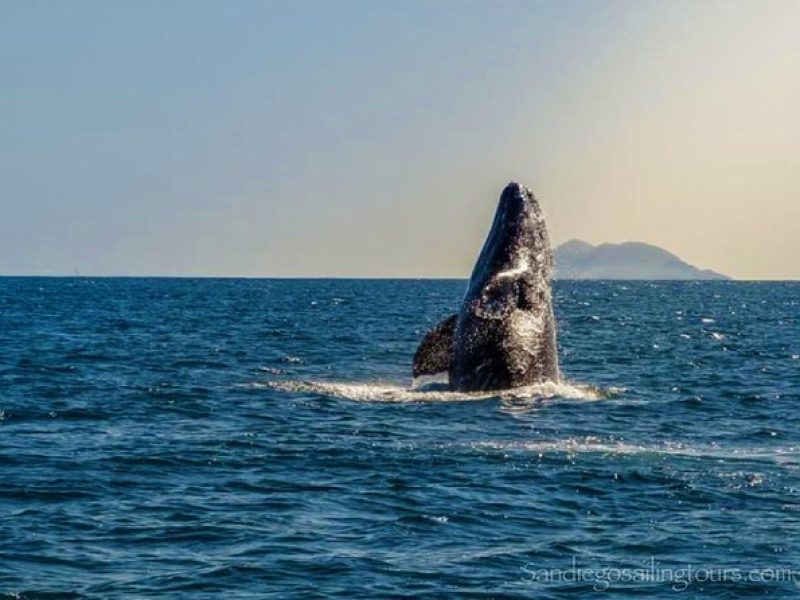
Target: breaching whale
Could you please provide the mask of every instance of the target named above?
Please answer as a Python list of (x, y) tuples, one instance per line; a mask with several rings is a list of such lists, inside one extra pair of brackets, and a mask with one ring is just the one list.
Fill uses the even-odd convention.
[(538, 202), (531, 191), (515, 182), (510, 182), (502, 192), (491, 228), (475, 265), (464, 297), (458, 312), (448, 317), (426, 334), (413, 359), (413, 377), (448, 372), (450, 388), (456, 391), (477, 391), (506, 389), (559, 379), (555, 320), (553, 312), (551, 287), (553, 259), (544, 219)]

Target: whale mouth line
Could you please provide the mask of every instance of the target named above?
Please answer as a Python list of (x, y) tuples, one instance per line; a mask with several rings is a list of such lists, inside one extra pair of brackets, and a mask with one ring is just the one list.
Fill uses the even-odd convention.
[(523, 275), (530, 269), (530, 261), (524, 256), (520, 258), (520, 259), (517, 265), (504, 271), (499, 272), (495, 275), (495, 279), (508, 279)]

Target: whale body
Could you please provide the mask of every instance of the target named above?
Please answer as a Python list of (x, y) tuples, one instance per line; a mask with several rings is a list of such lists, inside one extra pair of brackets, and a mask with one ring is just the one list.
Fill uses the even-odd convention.
[(456, 391), (477, 391), (509, 389), (559, 379), (555, 318), (553, 313), (552, 288), (553, 257), (543, 215), (538, 202), (529, 189), (512, 181), (502, 192), (491, 228), (475, 265), (464, 297), (458, 312), (448, 317), (426, 334), (414, 357), (412, 371), (414, 377), (448, 372), (449, 387)]

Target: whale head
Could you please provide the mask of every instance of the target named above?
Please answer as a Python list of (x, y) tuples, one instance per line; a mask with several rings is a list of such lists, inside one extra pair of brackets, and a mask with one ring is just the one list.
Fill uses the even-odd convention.
[(479, 317), (488, 319), (503, 318), (514, 309), (531, 310), (545, 300), (542, 296), (549, 294), (553, 268), (553, 258), (541, 208), (531, 190), (515, 182), (511, 182), (506, 186), (501, 195), (489, 233), (473, 270), (466, 296), (470, 304), (469, 308)]

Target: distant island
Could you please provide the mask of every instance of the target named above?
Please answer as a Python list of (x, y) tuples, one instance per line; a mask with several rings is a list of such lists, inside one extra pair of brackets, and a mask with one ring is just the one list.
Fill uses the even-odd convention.
[(639, 279), (664, 280), (727, 280), (731, 277), (712, 271), (700, 269), (685, 262), (675, 255), (657, 246), (639, 242), (628, 242), (617, 244), (606, 243), (595, 246), (580, 240), (571, 240), (555, 248), (554, 257), (556, 268), (555, 277), (561, 279), (622, 279), (626, 280)]

